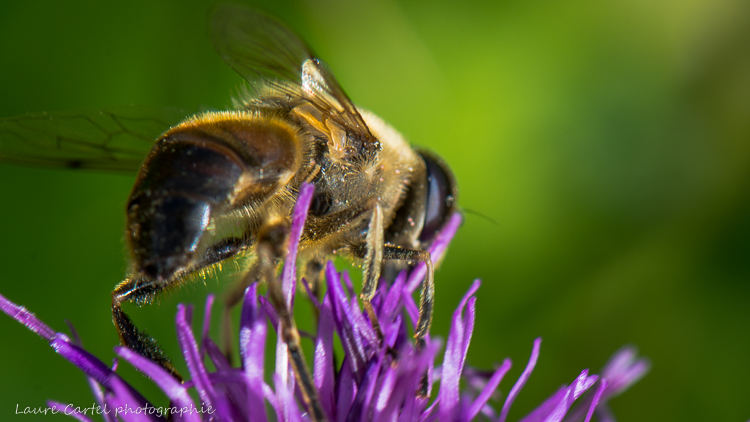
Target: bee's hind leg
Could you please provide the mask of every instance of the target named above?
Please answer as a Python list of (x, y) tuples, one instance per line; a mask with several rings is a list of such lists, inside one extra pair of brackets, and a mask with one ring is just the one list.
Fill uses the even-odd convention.
[(288, 353), (301, 394), (307, 406), (310, 419), (315, 422), (327, 420), (326, 419), (314, 381), (303, 354), (300, 337), (289, 306), (283, 293), (281, 284), (276, 275), (276, 264), (286, 253), (286, 246), (290, 228), (286, 219), (275, 223), (268, 224), (260, 229), (256, 248), (258, 273), (261, 279), (268, 284), (268, 296), (278, 314), (279, 322), (278, 334), (287, 347)]
[[(151, 280), (144, 277), (127, 279), (116, 286), (112, 293), (112, 306), (113, 322), (117, 330), (121, 344), (135, 351), (141, 355), (160, 365), (177, 379), (182, 381), (183, 379), (173, 366), (170, 360), (160, 347), (155, 339), (136, 327), (130, 318), (122, 310), (122, 304), (128, 302), (134, 302), (139, 305), (150, 303), (158, 293), (168, 286), (173, 287), (179, 286), (184, 279), (178, 278), (165, 283)], [(205, 254), (195, 265), (195, 269), (204, 268), (232, 257), (249, 245), (252, 240), (243, 238), (226, 238), (207, 248)]]
[(128, 302), (145, 303), (151, 302), (156, 294), (161, 290), (153, 281), (125, 280), (116, 286), (112, 293), (112, 306), (113, 322), (117, 330), (121, 344), (135, 351), (141, 355), (158, 364), (182, 383), (183, 378), (176, 370), (167, 356), (160, 347), (155, 339), (142, 330), (138, 329), (132, 321), (124, 312), (121, 307), (122, 303)]

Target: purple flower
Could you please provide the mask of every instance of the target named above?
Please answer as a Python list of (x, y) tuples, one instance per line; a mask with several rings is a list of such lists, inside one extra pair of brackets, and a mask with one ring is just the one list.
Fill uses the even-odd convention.
[[(320, 407), (326, 419), (333, 422), (376, 421), (469, 421), (483, 415), (488, 419), (504, 422), (513, 402), (531, 375), (539, 355), (541, 339), (534, 340), (530, 361), (497, 410), (489, 402), (511, 365), (509, 358), (491, 372), (466, 367), (466, 356), (474, 326), (476, 295), (480, 282), (475, 280), (454, 313), (442, 360), (436, 367), (436, 359), (441, 348), (440, 339), (428, 338), (425, 347), (417, 351), (409, 333), (415, 329), (419, 311), (412, 295), (424, 276), (424, 268), (418, 266), (409, 275), (401, 273), (390, 287), (382, 284), (373, 302), (383, 336), (382, 341), (361, 307), (346, 273), (338, 273), (330, 262), (325, 269), (326, 294), (320, 302), (308, 294), (319, 314), (317, 332), (313, 335), (314, 349), (312, 376)], [(274, 374), (265, 374), (264, 353), (268, 326), (277, 331), (279, 322), (275, 309), (254, 283), (246, 291), (240, 319), (240, 347), (241, 367), (233, 367), (208, 335), (213, 296), (208, 297), (201, 331), (197, 338), (192, 326), (193, 306), (178, 305), (176, 324), (179, 343), (191, 377), (184, 384), (177, 381), (158, 365), (126, 348), (117, 346), (114, 353), (150, 378), (170, 399), (169, 406), (154, 406), (116, 373), (116, 365), (110, 367), (84, 350), (74, 329), (71, 336), (56, 332), (25, 309), (0, 296), (0, 309), (48, 341), (55, 351), (87, 374), (105, 422), (166, 420), (168, 413), (173, 421), (302, 421), (310, 419), (310, 412), (291, 367), (286, 344), (277, 339)], [(602, 421), (614, 420), (604, 402), (626, 389), (648, 371), (648, 362), (637, 360), (631, 347), (617, 353), (599, 376), (584, 371), (569, 385), (562, 387), (521, 421), (525, 422), (590, 420), (594, 411)], [(294, 302), (296, 271), (296, 250), (312, 195), (312, 186), (304, 185), (294, 211), (287, 260), (280, 280), (287, 305)], [(460, 215), (454, 215), (429, 249), (435, 262), (439, 260), (460, 223)], [(51, 400), (49, 406), (83, 421), (91, 419)], [(334, 362), (334, 337), (340, 340), (345, 353), (339, 365)], [(216, 370), (210, 372), (204, 363), (207, 356)], [(201, 402), (195, 403), (189, 392), (193, 388)], [(588, 391), (584, 399), (571, 411), (571, 406)], [(418, 394), (425, 381), (428, 395)], [(466, 388), (460, 389), (462, 379)]]

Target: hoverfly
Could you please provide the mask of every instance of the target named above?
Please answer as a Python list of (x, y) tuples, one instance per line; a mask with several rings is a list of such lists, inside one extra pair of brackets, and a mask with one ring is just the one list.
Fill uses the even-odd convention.
[[(291, 30), (265, 14), (232, 4), (217, 5), (210, 22), (210, 36), (219, 55), (250, 84), (245, 94), (235, 101), (236, 110), (191, 115), (175, 125), (175, 109), (125, 107), (75, 112), (20, 116), (0, 120), (0, 161), (76, 169), (130, 171), (138, 173), (126, 207), (126, 243), (131, 256), (128, 276), (112, 290), (112, 317), (122, 343), (178, 375), (152, 339), (139, 330), (121, 308), (123, 303), (149, 304), (159, 292), (180, 286), (194, 273), (248, 251), (257, 256), (240, 283), (226, 297), (226, 307), (236, 304), (247, 284), (262, 279), (274, 291), (274, 272), (284, 257), (292, 210), (302, 183), (314, 184), (314, 194), (299, 248), (299, 258), (306, 263), (306, 279), (315, 285), (325, 260), (335, 254), (361, 261), (365, 272), (360, 296), (373, 324), (377, 323), (371, 305), (382, 270), (423, 261), (427, 267), (415, 336), (418, 345), (423, 342), (431, 323), (434, 292), (433, 267), (427, 247), (456, 209), (457, 186), (449, 168), (440, 158), (426, 151), (411, 148), (401, 135), (375, 115), (354, 105), (329, 70)], [(290, 337), (284, 338), (289, 344), (299, 340)], [(273, 304), (283, 309), (283, 300)]]

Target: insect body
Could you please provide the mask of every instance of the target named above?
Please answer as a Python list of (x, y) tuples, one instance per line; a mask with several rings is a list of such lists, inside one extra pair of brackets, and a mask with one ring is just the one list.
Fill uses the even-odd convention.
[[(129, 275), (112, 292), (113, 319), (122, 343), (172, 370), (169, 360), (160, 353), (153, 340), (138, 330), (120, 306), (125, 302), (148, 303), (162, 290), (177, 287), (191, 274), (249, 249), (257, 256), (243, 281), (226, 299), (229, 306), (238, 300), (245, 284), (265, 279), (273, 292), (275, 265), (284, 257), (291, 213), (302, 183), (314, 184), (314, 195), (300, 245), (299, 256), (308, 266), (307, 280), (317, 280), (324, 261), (336, 253), (363, 261), (364, 274), (361, 298), (375, 324), (371, 304), (382, 268), (407, 262), (426, 262), (427, 270), (416, 334), (419, 345), (430, 327), (433, 295), (433, 267), (426, 247), (455, 210), (456, 185), (449, 169), (439, 158), (427, 152), (412, 149), (399, 133), (373, 114), (354, 106), (325, 64), (316, 58), (298, 37), (271, 17), (229, 3), (216, 8), (211, 23), (211, 37), (221, 57), (251, 84), (247, 94), (237, 101), (237, 110), (194, 115), (167, 130), (154, 142), (145, 142), (147, 130), (167, 121), (156, 117), (170, 114), (149, 109), (105, 110), (41, 116), (22, 116), (0, 121), (0, 160), (86, 169), (137, 170), (137, 179), (127, 203), (126, 241), (131, 255)], [(71, 131), (78, 119), (92, 128), (87, 131)], [(48, 129), (49, 120), (58, 121), (59, 135)]]

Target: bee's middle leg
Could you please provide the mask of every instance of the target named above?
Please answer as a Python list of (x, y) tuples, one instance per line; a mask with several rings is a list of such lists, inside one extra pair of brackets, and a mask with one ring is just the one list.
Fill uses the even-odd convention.
[[(321, 300), (321, 287), (320, 283), (325, 265), (319, 259), (313, 259), (307, 262), (305, 270), (305, 281), (312, 297), (314, 297), (319, 303)], [(312, 306), (312, 310), (316, 327), (319, 321), (320, 311), (316, 306)]]

